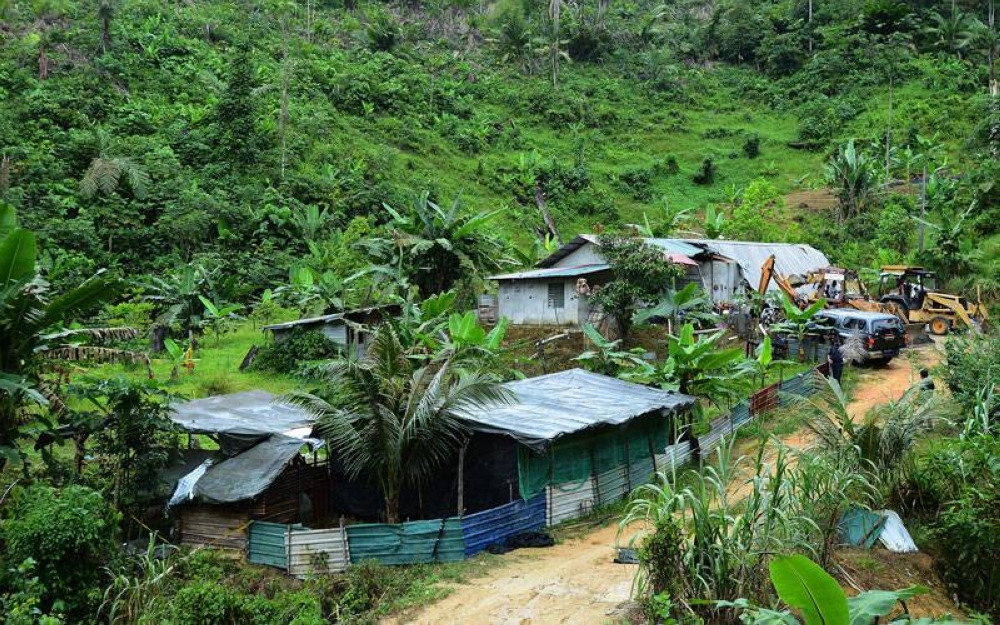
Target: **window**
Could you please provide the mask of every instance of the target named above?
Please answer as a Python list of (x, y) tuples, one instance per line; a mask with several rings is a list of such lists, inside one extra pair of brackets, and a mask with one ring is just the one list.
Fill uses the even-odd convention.
[(547, 289), (548, 293), (547, 298), (547, 308), (562, 309), (565, 307), (565, 291), (563, 283), (547, 283)]

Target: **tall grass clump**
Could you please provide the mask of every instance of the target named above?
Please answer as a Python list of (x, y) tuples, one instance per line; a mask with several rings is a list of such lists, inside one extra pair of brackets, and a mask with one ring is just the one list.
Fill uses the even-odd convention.
[[(820, 527), (809, 513), (822, 497), (806, 490), (818, 482), (798, 480), (793, 473), (788, 450), (779, 444), (772, 459), (766, 459), (764, 443), (755, 456), (734, 458), (731, 444), (719, 448), (717, 464), (684, 474), (660, 473), (657, 480), (636, 490), (620, 526), (620, 534), (638, 528), (630, 543), (639, 545), (640, 572), (636, 590), (650, 610), (668, 600), (677, 616), (696, 616), (718, 622), (737, 622), (737, 614), (728, 609), (699, 603), (704, 600), (734, 600), (742, 597), (767, 602), (770, 598), (767, 563), (774, 554), (803, 553), (815, 556), (818, 551)], [(748, 478), (744, 472), (743, 465), (749, 465)]]

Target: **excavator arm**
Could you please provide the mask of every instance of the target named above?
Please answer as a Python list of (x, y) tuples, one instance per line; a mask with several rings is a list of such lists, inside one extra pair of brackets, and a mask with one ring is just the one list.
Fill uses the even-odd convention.
[(764, 294), (769, 284), (773, 280), (780, 290), (786, 294), (797, 305), (801, 308), (802, 304), (800, 300), (800, 296), (787, 280), (775, 269), (775, 256), (771, 255), (762, 265), (761, 270), (761, 277), (758, 288), (759, 293)]

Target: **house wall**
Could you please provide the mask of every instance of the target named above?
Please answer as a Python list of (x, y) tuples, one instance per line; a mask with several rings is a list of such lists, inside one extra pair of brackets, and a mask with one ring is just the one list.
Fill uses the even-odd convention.
[[(577, 325), (586, 320), (590, 309), (585, 298), (581, 298), (576, 291), (576, 277), (545, 280), (504, 280), (499, 283), (499, 316), (508, 318), (514, 325)], [(548, 305), (548, 287), (549, 283), (562, 283), (565, 304), (563, 308), (553, 308)]]
[(599, 264), (603, 264), (607, 262), (600, 256), (598, 246), (588, 242), (576, 250), (554, 264), (553, 267), (575, 267), (584, 265)]
[[(327, 323), (320, 323), (308, 326), (298, 326), (308, 331), (317, 331), (336, 343), (343, 345), (347, 345), (347, 329), (345, 324), (342, 320), (339, 320)], [(273, 330), (275, 342), (279, 342), (291, 335), (292, 329)]]

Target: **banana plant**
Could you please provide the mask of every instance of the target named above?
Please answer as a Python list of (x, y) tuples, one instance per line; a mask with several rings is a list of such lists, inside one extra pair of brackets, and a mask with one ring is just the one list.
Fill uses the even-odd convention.
[(646, 351), (642, 348), (634, 348), (626, 351), (621, 348), (622, 340), (608, 340), (592, 325), (588, 324), (583, 327), (585, 335), (593, 345), (593, 349), (588, 349), (575, 358), (585, 369), (608, 376), (617, 376), (649, 365), (641, 358)]
[(237, 304), (232, 304), (224, 306), (216, 303), (199, 294), (199, 298), (204, 307), (206, 319), (207, 323), (211, 326), (216, 338), (216, 345), (220, 344), (220, 336), (225, 322), (233, 317), (233, 315), (243, 307)]
[(725, 333), (721, 331), (708, 335), (695, 336), (693, 324), (687, 323), (681, 329), (677, 336), (668, 338), (668, 357), (657, 366), (644, 363), (644, 367), (635, 372), (622, 376), (627, 379), (703, 398), (720, 406), (724, 401), (738, 398), (747, 388), (747, 379), (742, 368), (744, 357), (741, 349), (721, 347)]
[(164, 348), (167, 355), (172, 366), (170, 377), (171, 381), (175, 381), (178, 377), (180, 368), (183, 367), (187, 368), (189, 372), (193, 369), (193, 365), (198, 359), (193, 358), (193, 351), (190, 347), (186, 349), (171, 337), (164, 340)]
[(675, 326), (679, 325), (682, 319), (702, 323), (715, 323), (720, 318), (712, 310), (712, 304), (710, 298), (693, 282), (686, 285), (681, 290), (668, 290), (662, 295), (659, 303), (654, 307), (637, 311), (633, 317), (633, 323), (638, 324), (644, 323), (654, 318), (659, 317), (667, 319), (667, 334), (672, 334)]
[(798, 356), (799, 362), (804, 362), (805, 358), (804, 341), (810, 330), (813, 317), (826, 306), (826, 300), (821, 298), (806, 308), (801, 310), (786, 294), (782, 294), (782, 303), (786, 319), (777, 325), (778, 330), (790, 332), (796, 336), (798, 343)]
[[(895, 591), (869, 590), (848, 598), (838, 582), (817, 564), (805, 556), (795, 555), (774, 558), (769, 564), (770, 578), (781, 602), (801, 615), (805, 625), (873, 625), (896, 610), (898, 605), (902, 607), (903, 614), (887, 622), (891, 625), (907, 623), (958, 623), (948, 618), (915, 620), (909, 615), (905, 602), (918, 595), (929, 592), (922, 586), (913, 586)], [(751, 625), (797, 625), (801, 622), (788, 610), (777, 610), (751, 606), (745, 598), (732, 602), (715, 602), (717, 606), (744, 610), (740, 620)]]

